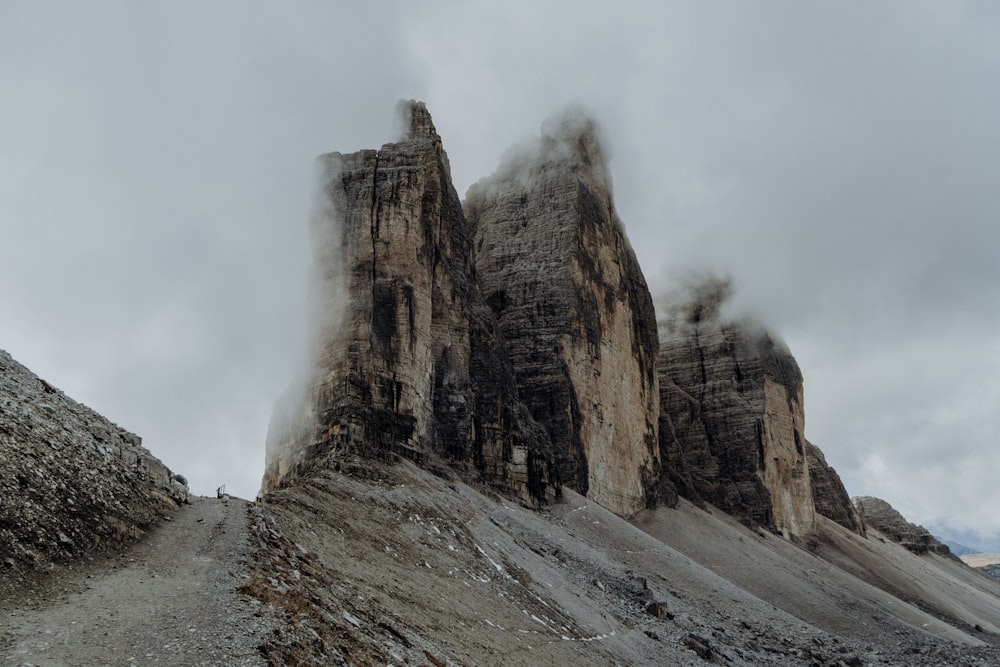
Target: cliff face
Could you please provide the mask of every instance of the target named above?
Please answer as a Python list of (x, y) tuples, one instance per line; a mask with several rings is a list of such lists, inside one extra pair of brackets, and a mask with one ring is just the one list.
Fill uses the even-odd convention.
[(506, 352), (515, 369), (518, 386), (535, 420), (546, 428), (552, 443), (561, 481), (618, 514), (628, 515), (663, 499), (664, 492), (658, 488), (658, 382), (655, 371), (657, 344), (653, 306), (644, 278), (614, 210), (610, 182), (591, 122), (568, 116), (545, 127), (538, 149), (511, 161), (470, 189), (464, 206), (476, 232), (476, 264), (484, 295), (497, 318)]
[(82, 556), (108, 546), (134, 538), (187, 498), (187, 485), (141, 445), (141, 438), (120, 428), (86, 406), (77, 403), (20, 364), (4, 351), (0, 351), (0, 471), (0, 567), (36, 567), (55, 561)]
[(451, 182), (449, 162), (425, 106), (411, 102), (402, 108), (408, 130), (401, 142), (349, 155), (334, 153), (321, 157), (326, 208), (314, 221), (320, 297), (330, 307), (315, 345), (315, 371), (305, 391), (289, 400), (302, 402), (286, 425), (275, 422), (269, 436), (264, 491), (329, 452), (353, 452), (382, 457), (401, 455), (414, 460), (444, 459), (527, 501), (537, 502), (553, 495), (547, 437), (518, 400), (509, 363), (500, 352), (493, 315), (483, 301), (476, 284), (471, 231)]
[(859, 514), (867, 526), (877, 530), (890, 539), (899, 543), (913, 553), (922, 554), (930, 552), (942, 555), (951, 555), (950, 549), (935, 538), (922, 526), (911, 523), (886, 501), (873, 497), (864, 496), (852, 498), (853, 502)]
[(724, 323), (718, 314), (728, 285), (710, 282), (700, 287), (688, 301), (674, 304), (660, 324), (660, 441), (665, 472), (685, 497), (713, 504), (748, 523), (775, 527), (787, 536), (800, 537), (813, 530), (815, 515), (805, 444), (802, 378), (797, 365), (788, 350), (753, 323)]
[(814, 503), (816, 512), (863, 536), (867, 534), (863, 520), (852, 502), (838, 474), (827, 462), (821, 450), (810, 442), (806, 440), (806, 449)]
[(563, 484), (624, 517), (657, 505), (675, 505), (678, 492), (696, 502), (710, 502), (750, 524), (768, 526), (796, 538), (812, 531), (817, 508), (857, 530), (861, 526), (834, 471), (822, 463), (813, 489), (804, 430), (802, 376), (789, 351), (755, 324), (723, 321), (718, 314), (728, 286), (711, 280), (671, 306), (658, 325), (647, 285), (614, 208), (610, 180), (592, 121), (571, 114), (547, 123), (537, 144), (507, 159), (495, 174), (471, 187), (463, 207), (452, 185), (448, 158), (425, 106), (414, 101), (403, 106), (406, 133), (399, 142), (348, 155), (333, 153), (321, 157), (323, 206), (313, 220), (317, 290), (323, 316), (314, 344), (312, 376), (286, 398), (269, 432), (265, 492), (318, 462), (338, 469), (344, 456), (405, 457), (430, 467), (443, 463), (534, 505), (555, 497)]

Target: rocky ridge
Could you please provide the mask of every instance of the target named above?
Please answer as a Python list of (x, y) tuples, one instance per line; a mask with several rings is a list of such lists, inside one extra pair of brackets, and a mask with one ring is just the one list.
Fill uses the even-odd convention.
[(694, 286), (687, 295), (667, 307), (659, 323), (661, 344), (658, 365), (660, 377), (660, 441), (665, 470), (682, 495), (698, 503), (709, 502), (749, 524), (775, 528), (787, 537), (802, 538), (813, 530), (816, 515), (804, 431), (804, 406), (802, 378), (797, 364), (786, 347), (754, 322), (725, 321), (719, 312), (728, 295), (729, 283), (711, 278)]
[(871, 496), (852, 497), (853, 503), (865, 524), (877, 530), (885, 536), (917, 554), (930, 553), (951, 556), (951, 550), (922, 526), (911, 523), (886, 501)]
[(861, 535), (866, 535), (866, 526), (836, 471), (828, 464), (822, 450), (807, 440), (806, 449), (814, 502), (816, 512)]
[(11, 584), (23, 569), (39, 569), (52, 563), (85, 556), (136, 538), (187, 499), (187, 483), (141, 445), (141, 438), (115, 425), (86, 406), (76, 402), (14, 360), (7, 352), (0, 351), (0, 496), (0, 565), (6, 572), (4, 579)]

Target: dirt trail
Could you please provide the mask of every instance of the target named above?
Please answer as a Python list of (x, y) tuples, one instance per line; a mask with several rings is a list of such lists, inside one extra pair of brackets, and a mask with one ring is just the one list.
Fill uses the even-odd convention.
[(57, 576), (44, 595), (0, 602), (0, 662), (4, 665), (75, 666), (88, 665), (263, 665), (257, 647), (270, 626), (270, 618), (257, 602), (233, 592), (242, 576), (247, 547), (246, 501), (192, 498), (191, 504), (182, 506), (170, 521), (165, 521), (141, 542), (116, 557)]

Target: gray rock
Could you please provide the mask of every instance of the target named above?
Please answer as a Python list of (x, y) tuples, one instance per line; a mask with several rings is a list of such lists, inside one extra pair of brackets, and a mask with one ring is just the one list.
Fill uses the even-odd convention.
[(7, 352), (0, 351), (0, 494), (0, 559), (9, 567), (37, 568), (51, 562), (89, 554), (142, 534), (145, 529), (178, 506), (173, 473), (141, 445), (141, 439), (114, 424), (92, 410), (76, 402), (14, 360)]
[(724, 321), (719, 312), (730, 287), (725, 281), (709, 280), (694, 287), (689, 294), (666, 305), (660, 323), (660, 444), (665, 473), (684, 496), (696, 502), (709, 502), (750, 525), (772, 527), (791, 537), (802, 537), (812, 531), (815, 517), (805, 445), (802, 378), (798, 366), (786, 346), (757, 324), (749, 321)]
[(867, 533), (863, 520), (852, 502), (839, 476), (833, 468), (829, 466), (822, 451), (807, 440), (806, 447), (813, 496), (816, 512), (863, 536)]
[(877, 530), (890, 539), (899, 543), (914, 553), (921, 554), (930, 552), (951, 556), (950, 549), (935, 538), (924, 527), (909, 522), (887, 502), (878, 498), (866, 496), (852, 498), (853, 502), (862, 519), (868, 526)]

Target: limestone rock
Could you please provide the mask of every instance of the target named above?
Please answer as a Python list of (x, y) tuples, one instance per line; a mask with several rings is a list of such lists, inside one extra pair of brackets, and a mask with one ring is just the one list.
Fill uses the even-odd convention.
[(333, 153), (320, 157), (324, 205), (313, 225), (319, 294), (326, 314), (315, 343), (314, 373), (303, 390), (289, 397), (291, 418), (273, 420), (269, 435), (264, 491), (331, 452), (350, 452), (379, 457), (405, 456), (418, 462), (444, 460), (530, 502), (543, 501), (557, 491), (551, 480), (547, 437), (518, 399), (510, 366), (496, 339), (494, 316), (483, 300), (476, 283), (471, 230), (451, 181), (449, 161), (427, 110), (420, 102), (402, 104), (406, 133), (399, 142), (348, 155)]
[(866, 496), (852, 498), (852, 500), (863, 521), (871, 528), (877, 530), (890, 539), (899, 543), (910, 551), (919, 554), (931, 552), (943, 555), (951, 555), (950, 549), (935, 538), (922, 526), (908, 522), (904, 517), (887, 502), (878, 498)]
[(592, 121), (580, 115), (568, 114), (545, 125), (540, 143), (507, 160), (494, 175), (470, 187), (465, 202), (465, 210), (475, 230), (476, 265), (483, 292), (496, 317), (522, 395), (535, 420), (545, 427), (552, 442), (561, 481), (612, 511), (626, 516), (670, 497), (671, 488), (660, 485), (657, 437), (658, 391), (655, 363), (658, 342), (652, 301), (644, 278), (614, 208), (610, 180)]
[(141, 440), (65, 394), (14, 360), (8, 353), (0, 350), (0, 549), (0, 561), (11, 567), (38, 567), (50, 562), (80, 556), (137, 536), (187, 498), (187, 489), (167, 467), (141, 445)]
[(814, 503), (816, 512), (863, 536), (866, 534), (865, 525), (860, 516), (835, 469), (829, 466), (822, 451), (807, 440), (806, 447)]
[(711, 503), (751, 525), (773, 526), (790, 538), (810, 533), (816, 520), (805, 445), (802, 378), (798, 366), (786, 347), (752, 322), (723, 322), (719, 310), (730, 289), (725, 281), (709, 280), (699, 285), (688, 296), (670, 305), (660, 323), (660, 354), (658, 363), (661, 403), (660, 428), (661, 455), (666, 474), (686, 498)]

